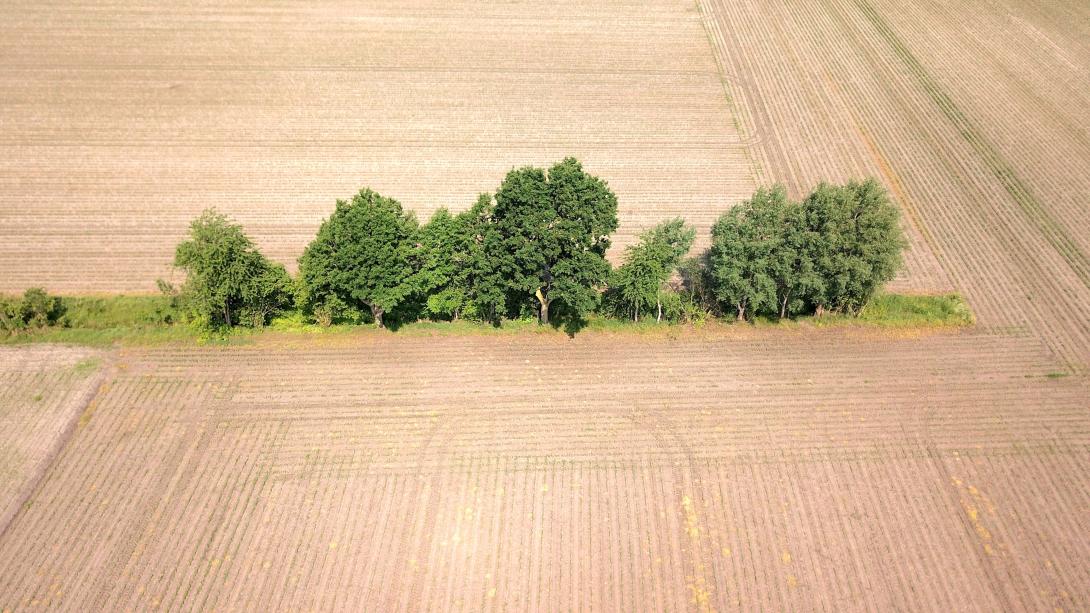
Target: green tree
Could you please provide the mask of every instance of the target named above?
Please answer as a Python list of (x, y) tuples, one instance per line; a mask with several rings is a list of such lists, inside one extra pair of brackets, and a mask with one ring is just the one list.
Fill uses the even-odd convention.
[(617, 199), (604, 181), (584, 172), (580, 163), (573, 158), (567, 158), (546, 172), (539, 168), (527, 167), (510, 171), (497, 191), (493, 219), (500, 238), (497, 257), (510, 288), (516, 295), (537, 298), (539, 322), (548, 324), (551, 305), (557, 303), (572, 320), (579, 320), (597, 303), (597, 290), (608, 278), (610, 267), (604, 256), (610, 244), (609, 235), (617, 228)]
[(257, 267), (256, 273), (243, 284), (241, 295), (243, 304), (241, 315), (254, 327), (262, 327), (276, 314), (288, 308), (293, 302), (294, 286), (291, 278), (283, 265), (265, 261), (263, 265)]
[(413, 284), (425, 302), (425, 311), (429, 316), (458, 318), (467, 300), (466, 289), (461, 281), (469, 253), (469, 230), (466, 226), (466, 218), (462, 216), (452, 216), (444, 207), (435, 212), (430, 220), (420, 228), (417, 241), (417, 261)]
[(641, 235), (640, 242), (625, 249), (624, 263), (611, 275), (610, 287), (605, 298), (607, 303), (611, 303), (631, 314), (634, 321), (638, 321), (641, 312), (655, 306), (657, 320), (661, 322), (664, 285), (677, 269), (681, 259), (690, 249), (695, 238), (695, 230), (685, 224), (684, 220), (676, 218), (660, 224)]
[(51, 326), (59, 322), (64, 315), (65, 309), (64, 304), (60, 297), (49, 295), (43, 288), (30, 288), (25, 291), (19, 307), (19, 317), (25, 326), (33, 328), (41, 328)]
[(384, 316), (402, 304), (413, 292), (413, 260), (416, 247), (414, 241), (418, 228), (414, 216), (403, 211), (399, 202), (364, 188), (349, 201), (337, 200), (335, 211), (321, 226), (315, 239), (306, 249), (300, 259), (301, 292), (304, 304), (320, 318), (322, 311), (328, 309), (330, 313), (358, 312), (359, 305), (367, 308), (379, 328), (384, 327)]
[(177, 245), (174, 264), (187, 272), (187, 279), (181, 291), (186, 304), (198, 323), (211, 326), (220, 325), (232, 326), (239, 321), (239, 315), (248, 315), (251, 323), (263, 325), (266, 317), (289, 304), (290, 294), (285, 288), (283, 267), (271, 264), (258, 250), (239, 225), (213, 209), (209, 209), (191, 223), (189, 239)]
[(507, 284), (503, 274), (504, 263), (510, 261), (510, 255), (504, 251), (502, 238), (493, 220), (494, 206), (491, 194), (481, 194), (473, 207), (457, 216), (464, 232), (464, 242), (460, 243), (465, 249), (464, 256), (460, 261), (460, 266), (455, 276), (454, 284), (461, 288), (464, 296), (464, 315), (471, 318), (485, 320), (497, 323), (505, 309)]
[(810, 285), (810, 300), (819, 314), (827, 310), (856, 314), (864, 307), (878, 289), (893, 278), (901, 264), (905, 241), (899, 223), (899, 212), (891, 202), (885, 189), (873, 178), (862, 182), (853, 181), (841, 187), (822, 183), (803, 201), (801, 214), (806, 228), (806, 243), (818, 282)]
[(707, 256), (708, 271), (713, 293), (720, 302), (734, 309), (738, 320), (743, 320), (762, 311), (774, 309), (777, 301), (777, 287), (773, 261), (784, 240), (777, 225), (787, 204), (785, 193), (782, 188), (769, 189), (761, 188), (748, 200), (734, 207), (719, 218), (712, 228), (712, 243)]

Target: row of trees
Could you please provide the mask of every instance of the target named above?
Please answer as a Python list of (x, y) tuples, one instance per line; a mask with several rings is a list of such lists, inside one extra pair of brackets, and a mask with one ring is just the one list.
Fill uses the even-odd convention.
[(697, 233), (681, 219), (671, 219), (649, 230), (624, 252), (622, 265), (613, 271), (605, 256), (617, 224), (617, 198), (604, 181), (585, 172), (578, 161), (569, 157), (548, 170), (528, 166), (510, 171), (494, 195), (483, 194), (471, 208), (455, 215), (442, 208), (423, 226), (396, 201), (365, 188), (349, 200), (341, 200), (300, 258), (297, 279), (263, 257), (239, 226), (216, 212), (206, 212), (192, 224), (190, 238), (178, 246), (175, 264), (188, 273), (181, 294), (197, 320), (208, 325), (262, 325), (278, 312), (296, 308), (319, 323), (374, 321), (380, 328), (390, 321), (474, 319), (498, 323), (505, 318), (535, 316), (542, 324), (557, 320), (576, 325), (592, 312), (638, 320), (642, 317), (677, 319), (687, 312), (732, 312), (740, 319), (766, 314), (787, 317), (815, 311), (857, 312), (897, 269), (903, 244), (896, 213), (884, 190), (874, 181), (836, 186), (822, 184), (802, 202), (791, 202), (782, 188), (764, 189), (722, 216), (712, 229), (712, 247), (699, 257), (686, 258)]

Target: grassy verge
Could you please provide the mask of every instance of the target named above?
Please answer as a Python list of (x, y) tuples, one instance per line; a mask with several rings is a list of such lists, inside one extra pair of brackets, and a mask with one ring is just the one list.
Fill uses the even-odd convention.
[[(0, 336), (0, 344), (14, 344), (48, 342), (96, 346), (125, 345), (151, 345), (176, 342), (198, 344), (247, 344), (263, 333), (314, 335), (339, 335), (366, 332), (385, 333), (369, 326), (351, 325), (320, 326), (309, 322), (301, 314), (295, 313), (276, 319), (264, 330), (238, 328), (226, 333), (212, 333), (201, 331), (183, 323), (166, 296), (112, 296), (108, 297), (72, 297), (63, 299), (66, 309), (61, 325)], [(831, 315), (782, 321), (763, 319), (755, 322), (757, 326), (878, 327), (913, 328), (957, 327), (971, 325), (974, 320), (967, 304), (956, 294), (927, 296), (915, 295), (884, 294), (876, 297), (858, 317)], [(498, 326), (469, 321), (443, 322), (422, 321), (402, 325), (392, 334), (413, 336), (516, 335), (549, 335), (564, 334), (563, 329), (537, 325), (534, 320), (509, 320)], [(700, 324), (657, 323), (651, 320), (636, 322), (591, 316), (581, 331), (634, 334), (656, 334)], [(714, 320), (717, 325), (743, 325), (724, 320)]]

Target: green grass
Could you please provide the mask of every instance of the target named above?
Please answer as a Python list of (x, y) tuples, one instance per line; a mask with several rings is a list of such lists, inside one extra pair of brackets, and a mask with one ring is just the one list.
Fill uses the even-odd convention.
[(967, 303), (958, 294), (932, 295), (914, 295), (882, 294), (875, 297), (866, 307), (857, 319), (862, 322), (883, 326), (919, 326), (924, 327), (947, 326), (967, 326), (974, 323), (974, 317)]
[[(251, 344), (264, 333), (311, 335), (390, 334), (414, 336), (515, 335), (560, 335), (569, 333), (563, 327), (539, 326), (533, 319), (504, 321), (500, 326), (470, 321), (443, 322), (421, 321), (401, 325), (394, 331), (378, 330), (369, 325), (336, 325), (324, 327), (310, 322), (299, 312), (274, 319), (264, 330), (237, 328), (227, 332), (206, 332), (179, 322), (180, 315), (171, 305), (169, 297), (150, 295), (145, 296), (73, 297), (64, 299), (67, 309), (63, 325), (4, 336), (0, 333), (0, 344), (61, 343), (91, 346), (181, 344)], [(806, 325), (822, 327), (848, 327), (852, 326), (918, 328), (970, 326), (974, 320), (967, 304), (956, 294), (930, 296), (916, 295), (882, 294), (874, 298), (859, 316), (827, 315), (819, 318), (810, 316), (784, 321), (762, 318), (753, 323), (758, 327), (776, 327)], [(579, 331), (631, 334), (671, 334), (682, 329), (702, 325), (659, 323), (647, 318), (639, 322), (591, 316)], [(736, 325), (731, 318), (709, 321), (716, 325)]]

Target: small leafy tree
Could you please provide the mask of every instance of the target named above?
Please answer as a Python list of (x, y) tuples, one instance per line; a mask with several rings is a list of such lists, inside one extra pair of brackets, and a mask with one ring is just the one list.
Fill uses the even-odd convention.
[(464, 218), (452, 215), (444, 207), (435, 212), (430, 220), (420, 228), (417, 240), (416, 271), (412, 282), (425, 301), (425, 312), (431, 317), (448, 317), (456, 319), (466, 302), (465, 288), (456, 282), (467, 257), (468, 247), (468, 233), (464, 225)]
[(497, 323), (506, 306), (506, 293), (508, 285), (503, 273), (506, 263), (511, 262), (511, 255), (504, 250), (503, 239), (494, 221), (494, 207), (492, 195), (482, 193), (473, 207), (459, 215), (467, 238), (465, 245), (467, 249), (463, 265), (456, 276), (456, 284), (463, 288), (465, 299), (465, 316)]
[(306, 249), (300, 259), (300, 274), (303, 302), (319, 319), (358, 311), (360, 306), (368, 309), (378, 327), (384, 327), (384, 316), (402, 304), (414, 292), (413, 261), (416, 245), (414, 241), (418, 228), (414, 216), (403, 211), (399, 202), (364, 188), (349, 201), (338, 200), (335, 211), (321, 226), (315, 239)]
[(781, 248), (783, 239), (779, 231), (778, 223), (787, 204), (785, 192), (780, 188), (769, 190), (761, 187), (751, 199), (736, 206), (719, 218), (712, 228), (712, 242), (707, 259), (708, 271), (713, 293), (720, 302), (734, 309), (738, 320), (775, 307), (777, 285), (773, 263), (777, 250)]
[(191, 223), (189, 239), (176, 246), (175, 265), (187, 272), (187, 279), (181, 290), (182, 299), (199, 325), (214, 326), (223, 325), (230, 327), (245, 319), (255, 325), (263, 325), (267, 317), (290, 304), (290, 293), (284, 280), (286, 274), (282, 266), (274, 265), (261, 254), (239, 225), (213, 209), (209, 209)]
[(5, 296), (0, 296), (0, 330), (10, 333), (17, 332), (25, 327), (20, 310), (21, 302), (17, 299), (9, 298)]
[(494, 247), (500, 251), (495, 255), (514, 295), (536, 298), (540, 323), (548, 323), (551, 306), (558, 301), (571, 320), (579, 320), (597, 304), (597, 290), (608, 278), (610, 267), (604, 256), (610, 244), (609, 236), (617, 227), (617, 199), (604, 181), (586, 173), (575, 158), (567, 158), (546, 172), (539, 168), (527, 167), (510, 171), (497, 191), (493, 220), (500, 239)]
[(259, 266), (256, 274), (243, 284), (241, 294), (243, 305), (241, 313), (253, 327), (262, 327), (274, 316), (290, 306), (293, 302), (294, 289), (292, 280), (283, 265), (265, 262), (263, 266)]
[(35, 328), (42, 328), (54, 325), (60, 321), (64, 314), (65, 309), (63, 302), (60, 297), (49, 295), (43, 288), (30, 288), (25, 291), (19, 310), (19, 316), (26, 327)]
[(885, 189), (873, 178), (862, 182), (853, 181), (841, 187), (822, 183), (803, 201), (801, 214), (806, 234), (805, 240), (817, 281), (809, 285), (811, 301), (819, 314), (826, 310), (857, 314), (881, 286), (893, 278), (902, 261), (902, 253), (905, 242), (899, 223), (899, 212), (891, 202)]
[(640, 312), (655, 307), (657, 320), (661, 322), (664, 285), (675, 272), (681, 259), (690, 249), (695, 238), (695, 230), (687, 226), (682, 219), (676, 218), (662, 223), (641, 235), (640, 242), (625, 249), (625, 262), (611, 276), (610, 287), (605, 298), (607, 305), (612, 304), (615, 312), (622, 309), (631, 314), (634, 321), (638, 321)]

